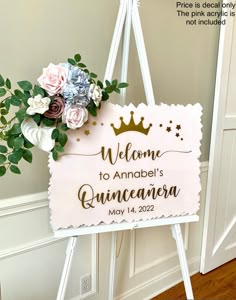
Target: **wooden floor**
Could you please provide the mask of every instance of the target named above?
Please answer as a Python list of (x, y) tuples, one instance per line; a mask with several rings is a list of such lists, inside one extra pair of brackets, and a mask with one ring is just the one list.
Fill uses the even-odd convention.
[[(236, 300), (236, 258), (230, 262), (204, 275), (198, 273), (191, 277), (193, 292), (195, 300)], [(153, 300), (186, 300), (185, 292), (183, 283), (181, 283), (152, 299)]]

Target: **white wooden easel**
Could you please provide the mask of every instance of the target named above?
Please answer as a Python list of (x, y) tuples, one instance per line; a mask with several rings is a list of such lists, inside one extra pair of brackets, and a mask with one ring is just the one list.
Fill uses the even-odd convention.
[[(186, 257), (182, 235), (180, 224), (198, 221), (199, 217), (195, 214), (190, 216), (174, 217), (129, 223), (125, 222), (118, 224), (102, 225), (69, 229), (58, 230), (54, 232), (55, 237), (69, 237), (65, 261), (60, 284), (57, 296), (57, 300), (64, 300), (66, 290), (75, 247), (78, 236), (88, 234), (95, 234), (107, 232), (112, 232), (112, 241), (110, 263), (110, 268), (109, 291), (108, 300), (113, 300), (114, 291), (116, 252), (116, 248), (117, 232), (123, 230), (169, 225), (171, 225), (172, 235), (176, 242), (177, 250), (179, 258), (187, 299), (193, 299), (193, 294)], [(141, 25), (138, 9), (139, 0), (120, 0), (120, 5), (114, 32), (106, 70), (104, 78), (111, 81), (123, 30), (124, 28), (124, 35), (122, 59), (121, 74), (121, 82), (127, 82), (128, 63), (130, 39), (131, 25), (132, 24), (144, 85), (148, 105), (155, 105), (154, 95), (151, 80), (144, 40)], [(125, 105), (125, 90), (121, 90), (121, 104)]]

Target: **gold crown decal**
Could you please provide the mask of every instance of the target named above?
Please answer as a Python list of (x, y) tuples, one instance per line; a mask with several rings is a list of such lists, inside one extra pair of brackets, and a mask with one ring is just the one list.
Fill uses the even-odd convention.
[(145, 117), (141, 117), (140, 122), (137, 124), (135, 124), (133, 114), (134, 116), (134, 112), (132, 111), (131, 110), (130, 115), (131, 115), (130, 120), (128, 124), (125, 124), (123, 120), (123, 117), (120, 117), (121, 123), (120, 127), (119, 128), (115, 128), (114, 124), (111, 124), (112, 127), (114, 131), (115, 135), (117, 135), (121, 134), (125, 132), (132, 131), (136, 131), (146, 135), (148, 135), (149, 131), (152, 126), (151, 122), (147, 128), (144, 128), (143, 124), (144, 118)]

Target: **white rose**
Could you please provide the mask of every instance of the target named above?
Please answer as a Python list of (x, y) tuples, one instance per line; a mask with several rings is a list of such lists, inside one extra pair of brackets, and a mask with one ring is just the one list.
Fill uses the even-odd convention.
[(45, 97), (44, 98), (40, 95), (38, 95), (34, 97), (28, 99), (28, 104), (30, 105), (27, 109), (26, 113), (30, 115), (33, 115), (37, 113), (42, 114), (43, 114), (49, 109), (50, 99), (51, 98)]
[(89, 93), (89, 98), (93, 98), (92, 99), (97, 107), (98, 107), (102, 99), (102, 91), (100, 87), (94, 84), (90, 84)]
[(71, 129), (74, 129), (82, 127), (84, 123), (88, 120), (88, 112), (86, 108), (74, 105), (70, 106), (68, 106), (66, 107), (62, 116), (62, 122), (67, 124), (67, 127)]

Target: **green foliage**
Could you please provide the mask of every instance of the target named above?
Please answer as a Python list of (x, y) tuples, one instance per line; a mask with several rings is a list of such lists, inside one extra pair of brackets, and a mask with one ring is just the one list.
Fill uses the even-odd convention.
[(81, 61), (81, 55), (79, 54), (75, 54), (74, 58), (76, 62), (77, 63)]
[(0, 87), (4, 86), (4, 80), (2, 76), (0, 74)]
[(5, 96), (7, 92), (5, 88), (0, 88), (0, 97), (1, 97)]
[[(29, 163), (34, 159), (30, 149), (35, 146), (22, 134), (22, 122), (25, 120), (24, 127), (28, 119), (33, 120), (39, 127), (50, 127), (54, 128), (51, 135), (51, 139), (55, 141), (55, 146), (51, 151), (53, 159), (57, 160), (65, 150), (64, 148), (68, 140), (67, 132), (69, 129), (67, 124), (63, 123), (61, 115), (49, 117), (51, 114), (45, 114), (38, 111), (32, 115), (32, 107), (28, 102), (28, 98), (33, 98), (39, 95), (43, 98), (47, 97), (50, 98), (50, 105), (52, 105), (57, 94), (50, 96), (45, 89), (38, 85), (25, 80), (17, 82), (19, 88), (12, 90), (12, 84), (9, 78), (4, 79), (0, 74), (0, 176), (4, 176), (8, 170), (16, 175), (21, 173), (18, 164), (22, 159)], [(90, 72), (86, 65), (81, 60), (81, 55), (77, 53), (73, 58), (68, 58), (68, 63), (77, 68), (79, 68), (88, 75), (89, 83), (94, 85), (89, 88), (95, 89), (95, 94), (99, 95), (98, 99), (91, 98), (89, 103), (86, 108), (91, 116), (97, 116), (98, 111), (101, 107), (101, 101), (107, 101), (111, 93), (115, 92), (120, 93), (120, 89), (128, 87), (128, 83), (119, 83), (116, 79), (111, 81), (107, 80), (104, 83), (97, 79), (97, 74)], [(27, 109), (31, 106), (31, 111)], [(58, 95), (63, 98), (62, 94)]]
[(28, 81), (20, 81), (16, 83), (20, 86), (18, 87), (20, 87), (25, 91), (30, 91), (32, 88), (32, 84)]
[(24, 149), (23, 152), (23, 159), (28, 162), (31, 163), (33, 158), (32, 156), (32, 152), (30, 150)]
[(7, 153), (7, 151), (8, 151), (6, 146), (2, 145), (0, 145), (0, 153)]
[(10, 167), (10, 171), (13, 173), (17, 174), (21, 174), (21, 173), (20, 169), (16, 166), (15, 165), (11, 165)]
[(7, 88), (10, 89), (11, 89), (11, 81), (7, 78), (5, 83)]
[(5, 175), (6, 171), (6, 167), (4, 166), (0, 166), (0, 177)]
[(72, 65), (76, 65), (76, 61), (74, 59), (68, 58), (67, 62), (68, 60), (68, 64), (69, 63)]

